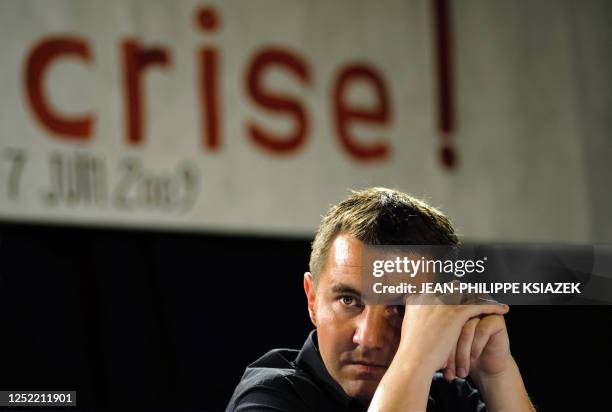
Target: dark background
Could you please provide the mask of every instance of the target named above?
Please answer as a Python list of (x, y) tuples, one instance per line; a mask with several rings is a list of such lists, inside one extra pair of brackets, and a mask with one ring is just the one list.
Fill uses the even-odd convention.
[[(310, 328), (302, 286), (302, 275), (307, 268), (311, 240), (229, 236), (0, 223), (0, 390), (77, 390), (80, 408), (150, 408), (191, 409), (211, 411), (223, 410), (246, 365), (273, 347), (300, 348)], [(611, 343), (609, 332), (612, 311), (609, 306), (514, 306), (506, 317), (511, 339), (511, 349), (520, 367), (529, 392), (541, 411), (573, 410), (605, 410)]]

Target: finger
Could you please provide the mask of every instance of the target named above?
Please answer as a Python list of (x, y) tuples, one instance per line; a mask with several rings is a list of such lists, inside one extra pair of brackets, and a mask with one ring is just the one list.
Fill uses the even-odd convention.
[(495, 303), (496, 304), (468, 305), (459, 305), (464, 314), (467, 318), (466, 319), (477, 317), (483, 315), (494, 315), (492, 314), (502, 315), (506, 314), (509, 310), (509, 306), (505, 304)]
[(475, 331), (480, 320), (479, 318), (473, 318), (467, 321), (461, 331), (456, 349), (455, 363), (457, 376), (464, 378), (469, 374), (471, 349)]
[(449, 382), (455, 379), (456, 376), (455, 367), (456, 348), (453, 348), (447, 360), (445, 368), (443, 372), (444, 378)]
[(504, 330), (505, 328), (505, 323), (502, 316), (490, 315), (480, 319), (474, 333), (470, 354), (471, 360), (475, 360), (479, 358), (487, 344), (491, 336)]

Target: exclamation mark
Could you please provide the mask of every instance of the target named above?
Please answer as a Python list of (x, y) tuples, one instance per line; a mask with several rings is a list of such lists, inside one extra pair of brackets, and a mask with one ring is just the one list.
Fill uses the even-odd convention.
[(456, 130), (452, 72), (452, 52), (450, 8), (448, 0), (433, 0), (434, 10), (433, 9), (436, 49), (436, 64), (438, 104), (438, 129), (440, 133), (441, 143), (438, 153), (439, 158), (444, 168), (448, 171), (454, 171), (458, 166), (459, 159), (453, 136)]

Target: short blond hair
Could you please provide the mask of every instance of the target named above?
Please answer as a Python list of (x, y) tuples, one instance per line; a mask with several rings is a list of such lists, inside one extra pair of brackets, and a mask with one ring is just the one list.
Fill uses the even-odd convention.
[(376, 245), (458, 245), (459, 241), (449, 220), (442, 212), (420, 200), (400, 191), (381, 187), (373, 187), (364, 190), (352, 191), (350, 196), (331, 208), (323, 218), (313, 241), (309, 265), (312, 276), (316, 285), (327, 261), (329, 250), (336, 237), (342, 233), (351, 235), (365, 244)]

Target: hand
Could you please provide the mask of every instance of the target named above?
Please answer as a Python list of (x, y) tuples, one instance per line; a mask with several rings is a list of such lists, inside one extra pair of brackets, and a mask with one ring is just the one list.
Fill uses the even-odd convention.
[(509, 346), (509, 340), (504, 319), (502, 315), (486, 315), (486, 316), (470, 318), (462, 327), (455, 350), (450, 353), (444, 373), (445, 378), (449, 380), (453, 379), (454, 375), (464, 378), (469, 374), (477, 380), (485, 377), (498, 375), (506, 370), (512, 362)]
[[(433, 372), (443, 368), (446, 379), (453, 380), (457, 373), (465, 376), (469, 373), (474, 380), (489, 410), (526, 411), (535, 411), (524, 386), (520, 372), (509, 351), (509, 342), (503, 316), (510, 308), (488, 299), (480, 299), (476, 296), (467, 297), (469, 302), (480, 302), (488, 304), (448, 304), (449, 300), (454, 303), (465, 303), (465, 296), (443, 295), (437, 296), (429, 295), (409, 295), (406, 304), (399, 347), (391, 364), (377, 388), (369, 410), (425, 410)], [(460, 367), (466, 370), (459, 372)]]
[[(453, 380), (459, 368), (465, 368), (459, 373), (465, 377), (469, 372), (470, 368), (476, 373), (492, 374), (505, 367), (509, 350), (508, 338), (502, 315), (509, 310), (508, 306), (496, 303), (469, 305), (446, 305), (448, 295), (435, 296), (431, 295), (412, 295), (407, 299), (398, 353), (412, 354), (412, 361), (430, 369), (432, 373), (443, 368), (445, 379)], [(472, 361), (472, 354), (476, 355)]]

